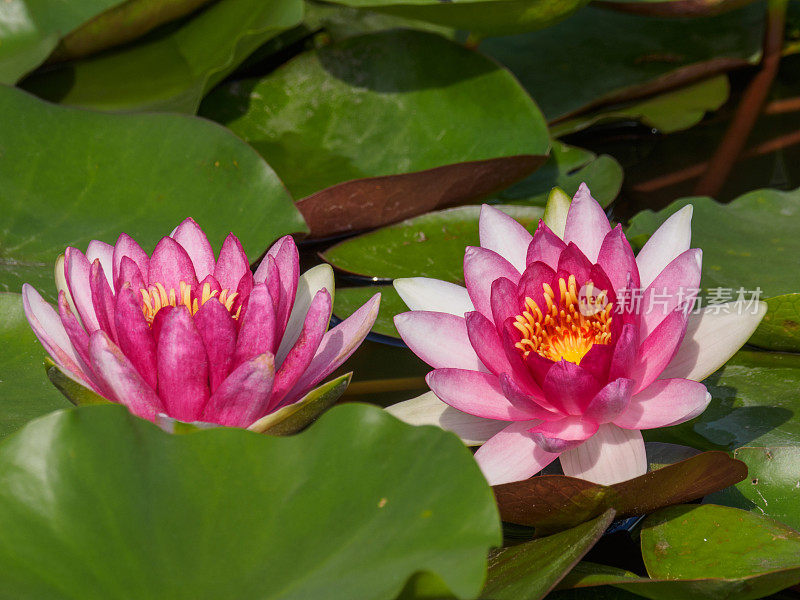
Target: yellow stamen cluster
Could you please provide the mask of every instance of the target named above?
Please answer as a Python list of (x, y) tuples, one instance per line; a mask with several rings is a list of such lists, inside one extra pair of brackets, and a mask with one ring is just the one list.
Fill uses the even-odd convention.
[(595, 294), (592, 282), (588, 282), (581, 291), (581, 297), (579, 301), (575, 277), (571, 274), (566, 282), (563, 277), (559, 279), (560, 300), (557, 302), (555, 293), (549, 284), (543, 282), (544, 298), (546, 305), (544, 313), (530, 297), (525, 298), (525, 310), (515, 318), (514, 326), (522, 333), (522, 339), (514, 345), (527, 357), (532, 351), (543, 357), (557, 362), (562, 359), (578, 364), (589, 351), (594, 344), (609, 344), (611, 335), (612, 305), (608, 300), (605, 290)]
[[(225, 289), (220, 292), (212, 289), (209, 283), (203, 284), (199, 298), (192, 298), (192, 286), (181, 281), (178, 295), (173, 287), (168, 292), (160, 282), (140, 290), (142, 297), (142, 309), (148, 325), (152, 325), (154, 319), (159, 310), (167, 306), (177, 307), (184, 306), (188, 309), (191, 315), (195, 315), (201, 306), (211, 299), (216, 297), (223, 306), (230, 312), (238, 293)], [(238, 319), (241, 309), (241, 305), (233, 315), (233, 319)]]

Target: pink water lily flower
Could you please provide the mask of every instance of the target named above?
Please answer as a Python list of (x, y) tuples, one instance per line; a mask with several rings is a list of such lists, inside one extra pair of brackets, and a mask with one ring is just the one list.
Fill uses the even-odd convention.
[(411, 310), (395, 317), (396, 326), (406, 344), (434, 369), (426, 378), (432, 393), (389, 408), (392, 413), (412, 423), (434, 423), (459, 433), (467, 443), (483, 444), (474, 455), (491, 485), (530, 478), (558, 457), (565, 474), (608, 485), (646, 473), (647, 463), (641, 430), (677, 424), (697, 416), (709, 404), (710, 396), (701, 381), (724, 364), (751, 335), (766, 310), (765, 303), (741, 301), (699, 311), (689, 310), (701, 282), (701, 250), (690, 248), (691, 205), (675, 213), (657, 230), (636, 257), (620, 226), (612, 229), (604, 212), (583, 184), (554, 232), (541, 220), (534, 236), (502, 211), (484, 205), (479, 221), (480, 247), (467, 247), (464, 262), (465, 287), (420, 277), (395, 281), (395, 287)]
[(184, 422), (202, 422), (246, 428), (259, 419), (299, 400), (347, 359), (364, 339), (376, 318), (380, 298), (379, 293), (342, 323), (327, 331), (332, 309), (333, 274), (329, 265), (316, 266), (300, 276), (298, 251), (291, 236), (282, 237), (270, 248), (254, 274), (238, 239), (230, 233), (216, 258), (203, 230), (191, 219), (186, 219), (168, 236), (161, 239), (150, 256), (124, 232), (113, 246), (96, 240), (89, 243), (86, 254), (70, 246), (56, 264), (57, 311), (29, 284), (23, 286), (23, 305), (30, 324), (44, 348), (65, 374), (111, 401), (125, 405), (134, 414), (154, 422), (166, 416)]

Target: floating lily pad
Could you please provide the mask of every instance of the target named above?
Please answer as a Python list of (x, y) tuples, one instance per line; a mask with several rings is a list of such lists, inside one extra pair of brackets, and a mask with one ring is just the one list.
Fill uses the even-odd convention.
[(110, 8), (120, 4), (124, 0), (73, 0), (69, 2), (51, 3), (32, 0), (5, 0), (0, 15), (0, 83), (13, 84), (21, 77), (42, 63), (56, 46), (62, 35), (76, 28), (86, 21)]
[(334, 0), (336, 4), (388, 14), (405, 18), (419, 20), (482, 34), (503, 35), (535, 30), (550, 26), (562, 20), (587, 3), (589, 0), (457, 0), (447, 3), (436, 0)]
[(770, 349), (800, 351), (800, 320), (797, 316), (797, 307), (800, 296), (800, 220), (793, 215), (800, 215), (800, 190), (786, 192), (767, 189), (747, 193), (724, 205), (706, 197), (685, 198), (678, 200), (659, 212), (643, 211), (632, 218), (627, 233), (630, 238), (644, 240), (670, 215), (687, 204), (693, 204), (692, 245), (703, 249), (703, 270), (701, 284), (709, 293), (716, 289), (721, 301), (736, 300), (741, 289), (748, 300), (754, 296), (752, 292), (760, 290), (760, 297), (767, 300), (769, 311), (753, 337), (753, 344)]
[(235, 232), (253, 261), (280, 235), (304, 230), (304, 223), (277, 176), (251, 148), (223, 128), (196, 118), (178, 115), (118, 115), (97, 113), (50, 105), (18, 90), (0, 86), (0, 112), (13, 127), (0, 127), (0, 202), (3, 208), (3, 227), (0, 236), (0, 290), (17, 291), (26, 280), (54, 299), (53, 266), (56, 258), (68, 244), (84, 248), (92, 238), (114, 243), (123, 230), (136, 239), (149, 251), (182, 220), (191, 215), (204, 228), (213, 246), (218, 249), (228, 232)]
[(476, 597), (484, 580), (488, 547), (500, 543), (499, 522), (491, 493), (468, 450), (453, 436), (431, 427), (417, 428), (403, 424), (376, 407), (352, 404), (332, 409), (305, 433), (285, 438), (259, 435), (244, 430), (216, 428), (176, 437), (116, 406), (84, 407), (57, 413), (34, 422), (0, 444), (0, 590), (12, 598), (164, 598), (193, 600), (217, 598), (306, 598), (386, 600), (396, 597), (408, 577), (419, 571), (434, 571), (459, 597)]
[(729, 505), (771, 517), (797, 530), (800, 529), (800, 446), (775, 446), (766, 448), (758, 447), (745, 447), (737, 449), (734, 456), (748, 465), (749, 476), (734, 487), (716, 494), (710, 499), (713, 503)]
[(717, 449), (731, 452), (742, 446), (776, 446), (800, 444), (800, 373), (800, 355), (751, 351), (740, 351), (717, 372), (703, 382), (712, 396), (710, 406), (697, 418), (677, 426), (644, 431), (645, 439), (677, 443), (705, 450)]
[(729, 99), (730, 85), (726, 74), (715, 77), (649, 98), (633, 102), (626, 105), (603, 108), (559, 121), (551, 126), (551, 134), (556, 137), (566, 135), (592, 126), (611, 122), (635, 120), (663, 133), (672, 133), (692, 127), (701, 121), (707, 113), (717, 110)]
[(550, 156), (545, 164), (534, 173), (522, 181), (499, 193), (498, 197), (501, 201), (519, 203), (530, 205), (545, 206), (550, 192), (554, 187), (559, 187), (571, 197), (576, 193), (581, 183), (586, 183), (592, 191), (592, 196), (603, 206), (607, 206), (618, 196), (623, 180), (623, 171), (621, 165), (612, 157), (606, 154), (598, 156), (591, 151), (553, 141)]
[[(467, 206), (429, 213), (345, 241), (335, 245), (321, 254), (322, 258), (337, 268), (351, 273), (384, 279), (421, 276), (430, 277), (463, 284), (463, 262), (465, 246), (479, 246), (478, 232), (479, 206)], [(538, 207), (508, 206), (499, 207), (533, 232), (543, 214), (543, 209)]]
[(64, 398), (48, 381), (42, 363), (43, 349), (35, 337), (24, 315), (20, 294), (0, 292), (0, 438), (16, 430), (30, 420), (52, 411), (68, 407), (69, 403)]
[(95, 56), (65, 64), (36, 74), (23, 82), (24, 87), (43, 98), (64, 104), (102, 110), (121, 111), (133, 110), (195, 112), (204, 94), (234, 69), (252, 52), (269, 39), (301, 22), (303, 14), (302, 0), (219, 0), (176, 28), (169, 28), (139, 42)]
[(481, 55), (429, 32), (395, 30), (348, 38), (336, 44), (302, 54), (263, 79), (235, 82), (218, 88), (204, 100), (200, 113), (227, 126), (261, 153), (274, 168), (296, 198), (305, 198), (297, 203), (316, 238), (375, 227), (446, 206), (474, 202), (525, 177), (543, 163), (550, 146), (546, 124), (534, 102), (507, 71)]
[(548, 120), (561, 119), (600, 105), (627, 101), (674, 89), (759, 60), (764, 23), (764, 9), (759, 3), (715, 17), (691, 20), (668, 20), (623, 14), (589, 6), (558, 25), (535, 33), (483, 40), (479, 49), (508, 67), (537, 101)]
[(383, 286), (366, 286), (360, 287), (338, 288), (334, 299), (333, 315), (341, 319), (345, 319), (353, 313), (379, 290), (381, 294), (381, 304), (378, 316), (372, 328), (372, 332), (382, 335), (399, 338), (399, 335), (393, 321), (395, 315), (407, 311), (407, 307), (392, 286), (385, 285)]
[(493, 486), (502, 518), (508, 522), (535, 527), (538, 534), (570, 527), (594, 517), (612, 507), (619, 518), (645, 514), (663, 507), (696, 499), (739, 482), (747, 476), (747, 466), (722, 452), (706, 452), (627, 481), (609, 486), (596, 484), (580, 479), (558, 475), (536, 476), (526, 480)]

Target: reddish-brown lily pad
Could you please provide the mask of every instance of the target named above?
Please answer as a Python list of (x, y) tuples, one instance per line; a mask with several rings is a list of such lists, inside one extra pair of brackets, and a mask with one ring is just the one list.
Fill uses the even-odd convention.
[(618, 518), (645, 514), (661, 508), (690, 501), (735, 484), (747, 477), (747, 466), (742, 462), (732, 458), (725, 452), (710, 451), (656, 470), (636, 478), (609, 486), (596, 484), (580, 479), (559, 475), (536, 476), (527, 480), (494, 486), (494, 491), (502, 519), (508, 522), (535, 527), (537, 534), (544, 534), (571, 527), (594, 517), (613, 507)]

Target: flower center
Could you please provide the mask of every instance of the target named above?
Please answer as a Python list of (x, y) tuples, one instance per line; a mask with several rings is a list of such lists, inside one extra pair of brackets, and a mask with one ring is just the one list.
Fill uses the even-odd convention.
[[(189, 311), (193, 317), (202, 305), (215, 296), (227, 310), (231, 312), (238, 293), (225, 289), (220, 292), (212, 289), (209, 283), (203, 284), (199, 297), (193, 297), (192, 286), (180, 281), (180, 293), (177, 296), (174, 288), (167, 291), (160, 282), (147, 288), (140, 289), (142, 297), (142, 310), (148, 325), (152, 326), (153, 320), (160, 309), (169, 306), (175, 307), (185, 306)], [(241, 305), (231, 317), (238, 319), (241, 309)]]
[(531, 297), (525, 297), (525, 310), (515, 318), (514, 326), (521, 332), (523, 338), (515, 344), (526, 359), (531, 352), (556, 362), (563, 359), (578, 365), (594, 344), (608, 344), (611, 336), (612, 305), (608, 300), (606, 290), (595, 293), (592, 282), (587, 282), (579, 296), (574, 275), (570, 275), (566, 283), (563, 277), (559, 279), (560, 300), (556, 300), (555, 292), (549, 284), (543, 282), (544, 298), (546, 305), (544, 313)]

